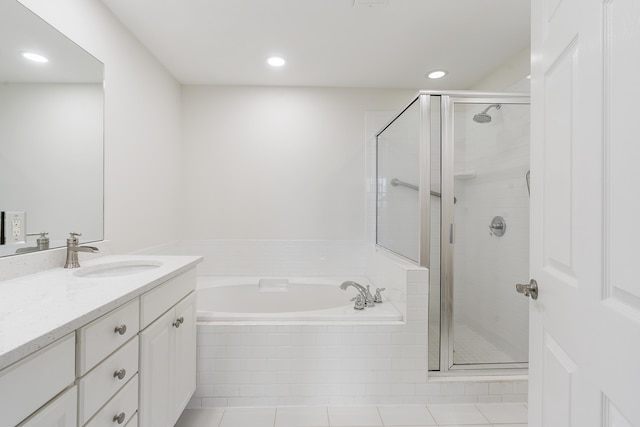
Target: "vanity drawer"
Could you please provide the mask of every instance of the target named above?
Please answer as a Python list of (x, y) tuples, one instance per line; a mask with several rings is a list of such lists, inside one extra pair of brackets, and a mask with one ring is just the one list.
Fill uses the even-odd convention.
[(110, 312), (78, 330), (78, 342), (77, 375), (82, 376), (106, 357), (137, 334), (139, 330), (139, 302), (137, 298), (117, 309)]
[(196, 278), (196, 270), (193, 268), (186, 272), (169, 280), (141, 296), (141, 315), (140, 326), (142, 330), (168, 310), (186, 295), (195, 290)]
[(80, 425), (82, 425), (95, 414), (98, 409), (106, 402), (132, 378), (138, 372), (138, 352), (139, 340), (136, 336), (116, 352), (79, 380), (80, 401), (79, 408), (79, 415)]
[(74, 386), (56, 398), (30, 417), (24, 422), (17, 427), (77, 427), (77, 387)]
[(128, 421), (136, 414), (138, 406), (138, 377), (136, 374), (100, 411), (87, 423), (85, 427), (112, 427), (120, 425), (125, 426)]
[(74, 369), (75, 343), (75, 335), (72, 333), (42, 349), (0, 372), (0, 413), (2, 418), (1, 425), (15, 426), (75, 381)]

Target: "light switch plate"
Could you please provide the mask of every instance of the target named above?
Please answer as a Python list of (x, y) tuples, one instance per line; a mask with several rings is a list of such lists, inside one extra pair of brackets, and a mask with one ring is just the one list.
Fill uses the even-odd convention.
[(6, 244), (26, 243), (26, 212), (22, 211), (5, 211), (5, 234)]

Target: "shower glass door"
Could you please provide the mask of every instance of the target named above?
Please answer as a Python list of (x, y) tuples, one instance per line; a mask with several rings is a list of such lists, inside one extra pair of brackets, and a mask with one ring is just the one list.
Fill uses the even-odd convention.
[(376, 243), (380, 246), (417, 263), (420, 259), (420, 159), (421, 146), (420, 135), (420, 116), (423, 109), (419, 99), (416, 99), (377, 136), (377, 166)]
[(448, 321), (449, 343), (445, 357), (449, 369), (464, 368), (480, 368), (508, 364), (517, 367), (528, 360), (528, 299), (515, 292), (515, 284), (529, 282), (529, 105), (514, 103), (514, 99), (460, 99), (451, 98), (447, 100), (447, 133), (443, 140), (443, 150), (448, 158), (443, 163), (443, 204), (446, 204), (445, 193), (452, 191), (455, 201), (442, 208), (444, 223), (454, 223), (452, 244), (448, 245), (449, 259), (445, 267), (448, 271), (448, 295), (450, 311)]

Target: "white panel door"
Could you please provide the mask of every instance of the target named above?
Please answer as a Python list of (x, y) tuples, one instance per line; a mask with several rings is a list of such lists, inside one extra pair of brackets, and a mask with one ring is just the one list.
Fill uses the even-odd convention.
[(637, 113), (640, 100), (640, 0), (532, 0), (532, 80), (531, 203), (531, 275), (539, 285), (539, 298), (530, 302), (530, 387), (529, 426), (618, 427), (640, 426), (640, 290), (635, 267), (639, 264), (640, 220), (640, 141), (637, 129)]

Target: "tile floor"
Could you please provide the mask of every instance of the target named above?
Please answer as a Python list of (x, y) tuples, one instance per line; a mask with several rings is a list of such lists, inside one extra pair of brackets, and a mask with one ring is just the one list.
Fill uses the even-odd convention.
[(527, 427), (527, 406), (522, 403), (505, 403), (501, 404), (437, 405), (419, 406), (317, 407), (242, 408), (213, 409), (209, 408), (185, 410), (175, 427), (384, 427), (412, 426), (417, 427), (436, 426), (459, 427)]

